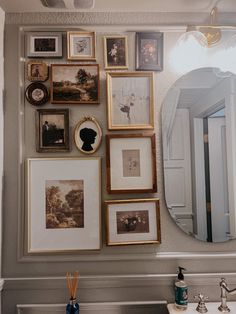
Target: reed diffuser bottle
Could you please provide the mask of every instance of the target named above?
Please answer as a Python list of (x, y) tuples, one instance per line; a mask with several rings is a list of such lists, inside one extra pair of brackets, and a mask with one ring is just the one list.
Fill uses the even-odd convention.
[(70, 273), (67, 273), (66, 275), (67, 281), (67, 285), (70, 296), (70, 300), (66, 307), (66, 314), (79, 314), (79, 305), (76, 300), (76, 295), (78, 283), (79, 274), (76, 271), (73, 277), (72, 277)]

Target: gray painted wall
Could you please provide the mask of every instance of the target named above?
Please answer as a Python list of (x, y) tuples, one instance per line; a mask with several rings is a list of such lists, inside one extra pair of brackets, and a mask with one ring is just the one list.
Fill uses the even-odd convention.
[[(236, 284), (235, 267), (236, 249), (236, 240), (221, 244), (213, 244), (203, 243), (189, 237), (176, 226), (169, 215), (165, 205), (163, 187), (161, 135), (161, 104), (167, 91), (178, 77), (169, 64), (169, 54), (183, 29), (179, 27), (163, 27), (158, 24), (170, 24), (189, 22), (190, 15), (181, 16), (169, 14), (165, 23), (163, 21), (163, 15), (153, 14), (85, 14), (36, 14), (6, 14), (5, 67), (5, 85), (6, 93), (4, 165), (5, 175), (3, 218), (3, 234), (2, 275), (5, 280), (3, 291), (3, 314), (16, 313), (16, 304), (29, 303), (65, 303), (68, 299), (65, 278), (65, 272), (78, 270), (81, 275), (79, 286), (80, 302), (91, 302), (133, 300), (158, 300), (165, 299), (170, 302), (174, 300), (173, 281), (178, 264), (189, 270), (186, 278), (190, 286), (190, 299), (200, 291), (205, 292), (213, 300), (219, 300), (218, 282), (223, 272), (231, 285)], [(104, 207), (102, 203), (102, 222), (103, 246), (100, 252), (53, 255), (40, 255), (28, 256), (24, 249), (24, 219), (25, 215), (24, 192), (24, 162), (26, 157), (83, 156), (73, 145), (73, 150), (67, 154), (39, 154), (35, 152), (34, 131), (34, 114), (35, 108), (24, 101), (24, 54), (22, 42), (24, 32), (28, 30), (59, 30), (64, 31), (76, 28), (97, 31), (97, 61), (101, 67), (101, 105), (85, 106), (62, 106), (71, 110), (71, 130), (81, 116), (94, 115), (102, 127), (104, 136), (107, 132), (106, 123), (106, 110), (105, 73), (103, 69), (103, 53), (102, 36), (106, 34), (127, 34), (129, 38), (129, 70), (134, 70), (135, 45), (134, 40), (135, 31), (149, 30), (164, 31), (164, 71), (155, 74), (155, 130), (157, 141), (157, 164), (158, 194), (148, 194), (107, 196), (105, 185), (105, 144), (104, 137), (101, 147), (94, 155), (103, 157), (102, 168), (102, 199), (114, 198), (112, 199), (140, 198), (156, 196), (160, 198), (162, 243), (158, 245), (142, 245), (111, 247), (105, 246), (105, 230)], [(47, 109), (59, 107), (54, 105), (47, 105)], [(194, 15), (192, 22), (199, 18)]]

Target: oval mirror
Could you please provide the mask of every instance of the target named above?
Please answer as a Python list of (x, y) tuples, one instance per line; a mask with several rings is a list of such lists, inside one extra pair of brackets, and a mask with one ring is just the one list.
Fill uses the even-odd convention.
[(213, 68), (202, 68), (190, 72), (178, 79), (168, 92), (164, 100), (162, 110), (162, 121), (164, 180), (166, 205), (172, 217), (181, 229), (190, 235), (200, 240), (210, 242), (224, 242), (236, 237), (236, 92), (236, 76), (230, 73), (221, 73), (219, 69)]

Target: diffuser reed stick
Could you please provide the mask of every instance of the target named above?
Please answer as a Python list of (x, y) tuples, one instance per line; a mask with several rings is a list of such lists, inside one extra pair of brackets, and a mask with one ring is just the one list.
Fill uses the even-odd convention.
[(70, 302), (67, 304), (66, 311), (67, 314), (79, 314), (79, 305), (80, 304), (76, 303), (76, 297), (77, 289), (78, 285), (79, 275), (78, 271), (76, 271), (73, 276), (69, 273), (68, 272), (66, 273), (67, 287), (69, 292), (70, 298)]

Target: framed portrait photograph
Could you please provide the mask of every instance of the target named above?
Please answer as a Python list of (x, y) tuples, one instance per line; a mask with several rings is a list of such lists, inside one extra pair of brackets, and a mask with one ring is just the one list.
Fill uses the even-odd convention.
[(105, 69), (127, 69), (128, 67), (128, 45), (127, 36), (121, 36), (115, 35), (117, 36), (104, 36), (104, 57)]
[(27, 74), (27, 79), (32, 82), (39, 81), (37, 82), (42, 82), (47, 80), (48, 78), (48, 68), (47, 64), (41, 61), (29, 61), (27, 64), (27, 71), (26, 76)]
[(68, 31), (67, 34), (67, 56), (68, 60), (96, 60), (95, 53), (95, 45), (96, 41), (95, 36), (95, 32), (81, 31)]
[(27, 38), (27, 57), (45, 57), (49, 58), (54, 57), (62, 57), (62, 33), (58, 32), (30, 32), (26, 34)]
[(109, 72), (107, 75), (107, 91), (108, 129), (111, 130), (145, 129), (154, 129), (154, 86), (153, 88), (154, 81), (153, 72)]
[(51, 64), (51, 103), (58, 104), (98, 104), (100, 101), (100, 91), (99, 68), (99, 64)]
[(31, 104), (35, 106), (39, 106), (43, 105), (47, 103), (49, 99), (49, 92), (47, 88), (44, 84), (38, 82), (34, 82), (27, 86), (27, 87), (25, 91), (25, 96), (28, 102)]
[(27, 211), (27, 241), (27, 249), (28, 253), (46, 253), (67, 252), (85, 250), (99, 250), (101, 245), (100, 219), (100, 204), (101, 186), (100, 182), (101, 176), (101, 158), (31, 158), (27, 160), (27, 198), (28, 202)]
[(162, 71), (163, 69), (163, 33), (159, 32), (137, 32), (136, 35), (136, 70), (153, 71)]
[(105, 201), (106, 207), (106, 229), (107, 245), (111, 246), (118, 245), (141, 244), (161, 244), (161, 237), (160, 216), (159, 199), (155, 198), (151, 198), (149, 199), (140, 199), (118, 200)]
[(82, 152), (86, 154), (91, 154), (95, 152), (99, 147), (101, 143), (102, 137), (102, 131), (100, 126), (95, 118), (90, 116), (87, 116), (80, 120), (77, 124), (74, 131), (74, 140), (77, 148)]
[(110, 134), (106, 136), (106, 150), (107, 186), (108, 193), (153, 193), (157, 191), (156, 166), (155, 134)]
[(70, 150), (69, 139), (69, 109), (37, 109), (36, 112), (36, 152), (55, 152), (68, 151)]

